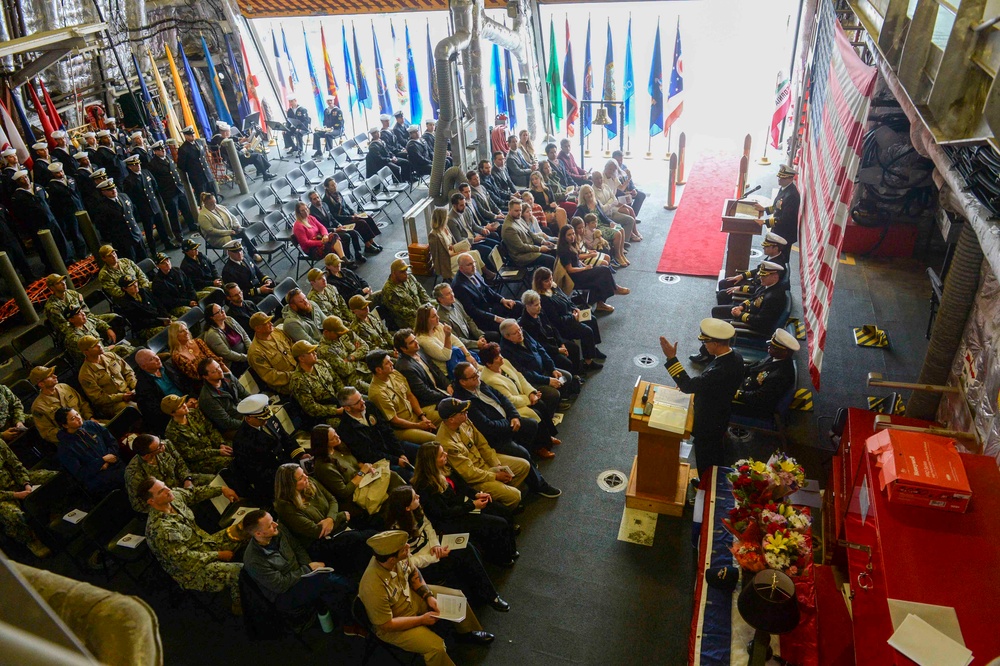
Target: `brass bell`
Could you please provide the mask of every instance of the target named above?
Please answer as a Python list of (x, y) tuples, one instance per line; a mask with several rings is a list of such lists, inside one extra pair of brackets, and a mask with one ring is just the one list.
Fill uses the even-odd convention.
[(606, 107), (600, 106), (597, 110), (592, 122), (593, 125), (608, 125), (612, 123), (609, 117), (608, 112)]

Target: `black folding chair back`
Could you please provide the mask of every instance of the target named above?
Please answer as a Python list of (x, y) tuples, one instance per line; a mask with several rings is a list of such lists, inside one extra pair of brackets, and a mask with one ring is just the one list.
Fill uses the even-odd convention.
[(126, 564), (140, 561), (149, 557), (149, 548), (144, 540), (134, 548), (117, 544), (127, 535), (144, 536), (145, 528), (145, 516), (139, 515), (132, 509), (125, 489), (118, 489), (113, 491), (97, 504), (81, 522), (83, 534), (99, 552), (106, 579), (110, 581), (114, 573), (109, 564), (109, 559), (117, 562), (130, 578), (138, 583), (139, 579), (135, 577), (125, 568)]
[(270, 232), (267, 226), (263, 222), (259, 222), (250, 226), (246, 231), (247, 237), (256, 250), (257, 254), (261, 256), (272, 274), (277, 274), (272, 263), (275, 254), (285, 253), (285, 243), (270, 239)]
[(90, 510), (91, 503), (84, 493), (68, 473), (62, 471), (38, 487), (23, 500), (22, 506), (29, 523), (38, 538), (54, 552), (66, 551), (79, 566), (77, 559), (82, 549), (78, 548), (75, 543), (82, 534), (81, 524), (65, 520), (64, 516), (75, 509), (86, 511)]
[(156, 265), (152, 259), (146, 258), (138, 262), (138, 267), (145, 275), (151, 279), (154, 275), (156, 271)]
[(282, 307), (282, 302), (274, 294), (270, 294), (263, 299), (258, 304), (258, 310), (264, 313), (279, 318)]
[(295, 280), (290, 277), (286, 277), (276, 286), (273, 295), (280, 303), (284, 303), (286, 295), (293, 289), (298, 286)]
[(415, 653), (411, 653), (379, 639), (369, 618), (361, 598), (357, 596), (353, 600), (351, 610), (354, 621), (366, 631), (364, 652), (361, 663), (364, 666), (368, 664), (377, 649), (382, 648), (397, 663), (404, 666), (408, 664), (413, 665), (421, 656)]
[(60, 374), (71, 365), (66, 361), (61, 350), (57, 348), (55, 341), (45, 324), (40, 322), (11, 339), (11, 347), (27, 368), (43, 365), (50, 367), (56, 366)]

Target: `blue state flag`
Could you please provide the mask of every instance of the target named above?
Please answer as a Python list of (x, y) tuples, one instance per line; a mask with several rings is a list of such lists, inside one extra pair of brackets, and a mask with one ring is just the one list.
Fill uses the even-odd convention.
[(508, 126), (513, 130), (516, 126), (517, 122), (515, 90), (516, 92), (516, 79), (514, 75), (511, 55), (509, 50), (504, 49), (505, 84), (507, 103), (507, 111), (509, 118), (509, 122)]
[(655, 136), (663, 131), (664, 121), (664, 116), (662, 78), (662, 62), (660, 40), (660, 30), (658, 21), (654, 42), (648, 87), (648, 91), (651, 97), (649, 131), (649, 136)]
[(202, 135), (207, 138), (213, 136), (212, 128), (197, 81), (184, 51), (182, 42), (179, 39), (177, 48), (182, 60), (183, 65), (191, 90), (191, 100), (193, 108), (193, 112), (201, 129)]
[[(583, 85), (583, 100), (593, 100), (593, 67), (591, 53), (591, 34), (590, 19), (588, 18), (585, 49), (585, 59)], [(591, 132), (592, 126), (592, 105), (583, 105), (581, 112), (581, 120), (582, 132), (584, 137), (588, 136)]]
[(357, 86), (346, 36), (346, 28), (342, 21), (342, 43), (343, 57), (345, 69), (345, 84), (348, 90), (348, 110), (352, 113), (357, 100)]
[(624, 72), (623, 94), (624, 108), (624, 119), (625, 131), (629, 133), (633, 131), (635, 119), (635, 110), (633, 100), (635, 85), (634, 78), (632, 51), (631, 22), (631, 16), (628, 24)]
[(311, 52), (309, 47), (305, 29), (303, 23), (303, 43), (305, 48), (307, 68), (318, 115), (317, 116), (320, 125), (324, 116), (324, 112), (325, 106), (318, 78), (311, 55)]
[(375, 30), (372, 21), (372, 31), (377, 91), (380, 113), (391, 115), (393, 114), (392, 104), (388, 86)]
[(249, 103), (249, 95), (245, 84), (247, 77), (242, 71), (241, 65), (235, 57), (230, 38), (228, 33), (224, 33), (224, 39), (229, 63), (229, 67), (232, 71), (232, 76), (234, 85), (234, 89), (237, 97), (237, 110), (242, 120), (246, 118), (251, 113)]
[(492, 46), (491, 71), (490, 84), (493, 88), (497, 115), (502, 114), (507, 115), (507, 104), (506, 91), (502, 77), (501, 70), (501, 59), (499, 46), (495, 43)]
[(201, 37), (202, 48), (206, 59), (208, 71), (208, 85), (211, 90), (214, 104), (219, 118), (222, 122), (232, 125), (234, 122), (223, 97), (213, 60), (206, 41), (204, 37)]
[(409, 100), (411, 122), (419, 126), (422, 122), (422, 101), (420, 93), (414, 59), (409, 36), (408, 25), (404, 23), (405, 42), (408, 76)]
[(143, 103), (150, 125), (150, 130), (155, 140), (165, 140), (166, 138), (163, 126), (153, 104), (152, 99), (135, 55), (131, 53), (133, 62), (139, 81)]
[(368, 109), (372, 109), (372, 102), (370, 93), (366, 79), (366, 74), (361, 59), (357, 41), (356, 30), (352, 22), (352, 30), (354, 57), (355, 72), (357, 85), (357, 96), (359, 107), (363, 106)]
[[(609, 19), (607, 29), (607, 45), (602, 95), (602, 99), (607, 100), (615, 100), (614, 73), (614, 58), (612, 36)], [(609, 140), (615, 138), (618, 133), (618, 114), (616, 106), (608, 105), (606, 107), (609, 117), (609, 122), (605, 127)]]

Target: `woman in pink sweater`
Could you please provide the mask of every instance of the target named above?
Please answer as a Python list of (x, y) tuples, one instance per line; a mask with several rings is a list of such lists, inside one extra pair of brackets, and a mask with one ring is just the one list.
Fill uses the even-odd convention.
[(321, 224), (317, 218), (310, 214), (307, 204), (301, 201), (296, 204), (295, 212), (296, 220), (293, 226), (293, 233), (299, 246), (304, 253), (317, 260), (321, 259), (331, 252), (344, 259), (344, 252), (338, 234), (330, 232)]

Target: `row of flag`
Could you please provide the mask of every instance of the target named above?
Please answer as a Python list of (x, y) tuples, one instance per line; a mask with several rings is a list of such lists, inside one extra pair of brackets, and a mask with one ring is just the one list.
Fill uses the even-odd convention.
[[(341, 37), (345, 75), (344, 88), (337, 82), (325, 36), (325, 28), (321, 26), (320, 34), (326, 95), (324, 95), (313, 59), (308, 37), (303, 24), (303, 41), (309, 78), (318, 118), (322, 119), (325, 107), (324, 97), (332, 97), (336, 106), (343, 108), (340, 97), (342, 92), (346, 102), (346, 110), (352, 114), (356, 108), (359, 112), (373, 108), (374, 103), (358, 42), (356, 29), (352, 22), (352, 41), (348, 42), (345, 23), (341, 27)], [(395, 25), (390, 23), (394, 57), (392, 85), (385, 69), (373, 22), (371, 27), (374, 52), (376, 90), (374, 96), (378, 101), (379, 113), (393, 115), (395, 109), (400, 109), (407, 113), (414, 124), (420, 124), (423, 116), (423, 103), (408, 26), (404, 21), (405, 66), (397, 51)], [(278, 77), (279, 93), (287, 109), (289, 96), (296, 94), (296, 85), (299, 80), (282, 25), (279, 29), (281, 48), (278, 44), (278, 34), (271, 30), (272, 46)], [(436, 117), (438, 110), (436, 76), (428, 21), (426, 36), (428, 71), (432, 117)], [(353, 43), (353, 57), (349, 45)]]
[[(577, 120), (581, 123), (583, 135), (588, 136), (592, 130), (592, 107), (585, 104), (582, 110), (577, 96), (568, 16), (566, 22), (566, 47), (562, 73), (560, 77), (554, 21), (550, 18), (549, 60), (546, 75), (550, 111), (557, 132), (561, 131), (561, 121), (566, 120), (566, 136), (575, 136)], [(650, 102), (649, 137), (668, 131), (683, 111), (683, 65), (680, 28), (678, 17), (670, 82), (665, 107), (663, 93), (662, 64), (659, 21), (655, 34), (648, 86)], [(613, 139), (620, 131), (633, 131), (635, 124), (635, 81), (632, 52), (632, 25), (630, 16), (627, 29), (622, 98), (624, 128), (619, 128), (619, 111), (614, 105), (606, 105), (610, 123), (604, 126), (608, 136)], [(601, 100), (616, 100), (614, 53), (610, 18), (607, 27), (607, 46)], [(591, 51), (591, 26), (588, 18), (586, 39), (583, 87), (583, 100), (593, 100), (595, 92)]]

